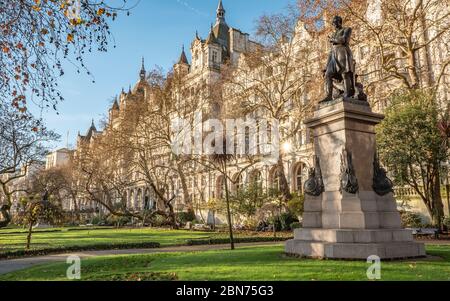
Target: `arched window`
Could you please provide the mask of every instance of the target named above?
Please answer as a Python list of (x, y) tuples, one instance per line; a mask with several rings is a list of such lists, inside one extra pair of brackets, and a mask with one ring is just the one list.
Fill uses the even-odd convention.
[(221, 199), (225, 199), (225, 185), (224, 176), (222, 175), (223, 176), (219, 176), (216, 181), (216, 197)]
[(281, 186), (280, 173), (277, 166), (274, 166), (271, 170), (269, 176), (269, 182), (270, 188), (272, 191), (272, 193), (277, 193), (281, 190)]
[(250, 153), (250, 131), (248, 127), (246, 127), (245, 130), (245, 155), (249, 155)]
[(299, 163), (295, 165), (293, 172), (294, 188), (293, 186), (294, 191), (298, 192), (299, 194), (303, 194), (303, 185), (305, 180), (305, 173), (307, 170), (306, 165), (303, 163)]
[(151, 208), (150, 199), (150, 195), (148, 187), (145, 191), (144, 196), (144, 210), (150, 210)]
[(233, 178), (233, 192), (235, 192), (235, 193), (239, 191), (244, 188), (243, 178), (242, 174), (236, 174)]
[(135, 197), (133, 209), (138, 210), (140, 207), (140, 205), (142, 201), (142, 190), (140, 189), (138, 189)]
[(251, 189), (254, 189), (257, 194), (263, 193), (262, 192), (263, 186), (262, 179), (262, 175), (260, 171), (256, 170), (251, 173), (249, 178), (249, 182)]

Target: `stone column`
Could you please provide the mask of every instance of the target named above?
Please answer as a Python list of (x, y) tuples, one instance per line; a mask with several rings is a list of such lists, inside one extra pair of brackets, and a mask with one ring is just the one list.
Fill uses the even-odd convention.
[(366, 259), (372, 255), (392, 259), (425, 256), (424, 245), (414, 242), (411, 231), (401, 229), (401, 221), (392, 192), (376, 193), (374, 189), (374, 164), (376, 148), (375, 126), (382, 121), (384, 115), (373, 113), (366, 102), (337, 101), (323, 106), (316, 111), (313, 118), (304, 122), (314, 136), (315, 155), (318, 159), (324, 190), (319, 196), (306, 195), (303, 220), (303, 228), (295, 230), (295, 239), (287, 242), (286, 253), (309, 257), (348, 259)]

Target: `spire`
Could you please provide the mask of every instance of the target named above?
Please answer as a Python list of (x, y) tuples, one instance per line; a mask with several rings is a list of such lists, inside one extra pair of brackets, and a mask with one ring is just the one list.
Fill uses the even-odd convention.
[(94, 123), (94, 119), (92, 119), (92, 122), (90, 128), (89, 128), (87, 133), (86, 134), (85, 138), (86, 140), (90, 140), (94, 133), (98, 131), (97, 130)]
[(142, 63), (140, 73), (140, 78), (141, 80), (145, 80), (146, 75), (145, 64), (144, 57), (142, 57)]
[(189, 64), (187, 57), (186, 57), (184, 45), (182, 47), (182, 52), (180, 58), (178, 62), (178, 64)]
[(221, 21), (225, 22), (225, 14), (226, 12), (223, 6), (222, 0), (219, 0), (219, 2), (217, 10), (217, 23), (220, 23)]
[(115, 110), (120, 110), (119, 103), (118, 105), (117, 97), (116, 97), (113, 104), (112, 109)]

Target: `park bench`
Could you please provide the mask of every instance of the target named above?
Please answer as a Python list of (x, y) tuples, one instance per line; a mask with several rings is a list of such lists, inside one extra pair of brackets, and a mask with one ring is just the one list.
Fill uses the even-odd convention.
[(432, 237), (436, 239), (439, 239), (439, 229), (431, 228), (409, 228), (409, 230), (411, 230), (413, 235), (415, 238), (428, 237)]

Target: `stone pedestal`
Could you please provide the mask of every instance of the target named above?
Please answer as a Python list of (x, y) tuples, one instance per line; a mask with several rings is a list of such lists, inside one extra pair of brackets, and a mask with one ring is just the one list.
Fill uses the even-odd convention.
[[(318, 197), (306, 195), (303, 219), (303, 228), (295, 230), (295, 238), (286, 243), (286, 253), (300, 256), (317, 258), (354, 259), (366, 259), (373, 254), (383, 259), (396, 259), (426, 256), (424, 245), (413, 241), (412, 231), (401, 229), (401, 219), (392, 193), (377, 194), (374, 190), (374, 163), (376, 146), (375, 127), (385, 116), (373, 112), (365, 102), (345, 102), (341, 101), (324, 106), (316, 111), (314, 117), (304, 123), (314, 135), (315, 153), (319, 161), (324, 190)], [(348, 192), (342, 186), (343, 163), (348, 156), (352, 165), (352, 174), (357, 178), (356, 193)]]

